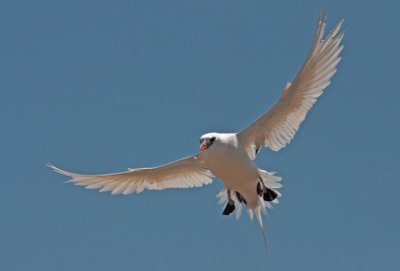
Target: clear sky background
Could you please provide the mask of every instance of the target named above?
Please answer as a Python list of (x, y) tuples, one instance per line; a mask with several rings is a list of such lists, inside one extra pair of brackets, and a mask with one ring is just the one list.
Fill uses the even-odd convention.
[[(1, 1), (0, 8), (0, 263), (0, 270), (353, 270), (400, 270), (400, 218), (399, 141), (400, 1), (149, 1)], [(328, 9), (328, 29), (342, 18), (346, 19), (343, 58), (333, 82), (312, 110), (291, 145), (279, 152), (264, 150), (256, 161), (258, 166), (284, 176), (281, 202), (264, 218), (269, 248), (266, 256), (258, 226), (250, 223), (245, 212), (239, 221), (221, 215), (223, 206), (217, 206), (215, 196), (223, 186), (219, 180), (202, 189), (149, 191), (130, 196), (113, 196), (62, 183), (68, 179), (51, 171), (45, 165), (48, 161), (68, 170), (84, 173), (104, 173), (121, 171), (129, 167), (157, 166), (197, 152), (199, 136), (209, 131), (230, 132), (239, 131), (273, 105), (287, 81), (292, 81), (308, 53), (314, 33), (319, 7)]]

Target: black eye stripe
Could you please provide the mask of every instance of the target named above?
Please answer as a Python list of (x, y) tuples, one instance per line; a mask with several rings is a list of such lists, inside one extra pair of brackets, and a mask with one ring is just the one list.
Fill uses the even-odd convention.
[(211, 143), (212, 144), (216, 139), (216, 137), (210, 137), (212, 138), (207, 139), (209, 138), (203, 139), (202, 137), (199, 141), (201, 145), (204, 141), (207, 141)]

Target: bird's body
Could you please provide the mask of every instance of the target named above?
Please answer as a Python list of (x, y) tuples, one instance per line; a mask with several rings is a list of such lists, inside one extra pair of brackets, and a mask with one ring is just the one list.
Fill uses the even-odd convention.
[(257, 184), (260, 180), (258, 169), (250, 159), (242, 145), (238, 141), (237, 134), (217, 133), (205, 134), (205, 136), (216, 136), (216, 139), (211, 148), (201, 152), (198, 156), (204, 160), (206, 165), (213, 175), (220, 179), (228, 190), (239, 192), (243, 196), (250, 208), (256, 208), (258, 201), (258, 196), (256, 190)]
[(255, 215), (262, 229), (261, 212), (266, 213), (266, 207), (271, 207), (271, 202), (276, 203), (280, 193), (276, 190), (281, 187), (280, 178), (272, 173), (257, 168), (253, 162), (262, 147), (266, 147), (276, 151), (286, 146), (292, 139), (306, 115), (323, 91), (330, 83), (331, 78), (335, 74), (337, 65), (340, 61), (340, 53), (344, 47), (340, 44), (344, 34), (339, 32), (343, 21), (339, 22), (328, 35), (324, 36), (326, 25), (326, 15), (322, 15), (319, 19), (311, 50), (303, 66), (293, 82), (286, 84), (279, 100), (273, 107), (245, 129), (238, 133), (210, 133), (203, 135), (200, 139), (200, 153), (163, 166), (152, 168), (138, 168), (119, 173), (99, 175), (84, 175), (65, 171), (49, 164), (56, 172), (69, 176), (74, 184), (84, 186), (90, 189), (99, 189), (103, 192), (110, 191), (114, 194), (128, 194), (141, 192), (146, 189), (159, 190), (169, 188), (185, 188), (198, 187), (211, 183), (214, 177), (219, 178), (224, 184), (224, 188), (218, 195), (220, 203), (226, 204), (223, 214), (228, 216), (236, 209), (236, 218), (240, 216), (243, 205), (247, 205), (247, 210), (251, 218)]

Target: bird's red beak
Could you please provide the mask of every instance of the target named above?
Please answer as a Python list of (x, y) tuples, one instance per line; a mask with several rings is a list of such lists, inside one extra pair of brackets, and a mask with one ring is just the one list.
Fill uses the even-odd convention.
[(200, 148), (201, 151), (208, 149), (208, 145), (204, 143), (202, 143), (199, 148)]

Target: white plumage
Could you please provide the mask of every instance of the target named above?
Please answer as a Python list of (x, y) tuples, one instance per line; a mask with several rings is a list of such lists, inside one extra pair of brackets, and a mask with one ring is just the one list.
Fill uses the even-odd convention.
[(129, 169), (128, 171), (114, 174), (92, 175), (86, 175), (73, 173), (62, 170), (50, 164), (49, 165), (54, 171), (73, 178), (69, 181), (77, 185), (84, 186), (89, 189), (100, 189), (100, 192), (104, 192), (111, 191), (113, 195), (118, 194), (122, 194), (126, 195), (134, 193), (139, 193), (146, 189), (155, 190), (160, 190), (168, 188), (185, 188), (200, 187), (203, 185), (212, 183), (213, 176), (210, 171), (205, 168), (204, 161), (196, 157), (198, 156), (192, 156), (180, 160), (160, 167), (152, 168), (147, 168)]
[(321, 15), (318, 21), (316, 32), (309, 55), (297, 76), (292, 83), (288, 83), (284, 89), (279, 100), (272, 109), (260, 117), (248, 127), (239, 133), (208, 133), (201, 137), (200, 153), (160, 167), (131, 169), (125, 172), (100, 175), (85, 175), (68, 172), (49, 164), (54, 171), (70, 177), (70, 182), (91, 189), (98, 189), (103, 192), (109, 191), (113, 194), (124, 194), (139, 193), (146, 189), (153, 190), (159, 190), (169, 188), (187, 188), (198, 187), (211, 183), (214, 177), (218, 177), (224, 184), (224, 188), (217, 196), (220, 204), (227, 204), (223, 214), (229, 215), (236, 209), (236, 217), (239, 218), (244, 205), (247, 205), (247, 210), (251, 219), (255, 216), (262, 229), (261, 213), (266, 213), (266, 209), (271, 207), (271, 203), (278, 203), (277, 198), (281, 194), (276, 190), (281, 187), (280, 182), (281, 178), (271, 173), (257, 168), (252, 161), (262, 147), (267, 147), (277, 152), (291, 141), (308, 112), (326, 87), (330, 84), (331, 77), (335, 74), (337, 65), (341, 59), (343, 33), (339, 33), (343, 20), (338, 23), (325, 38), (324, 33), (326, 26), (326, 15)]

